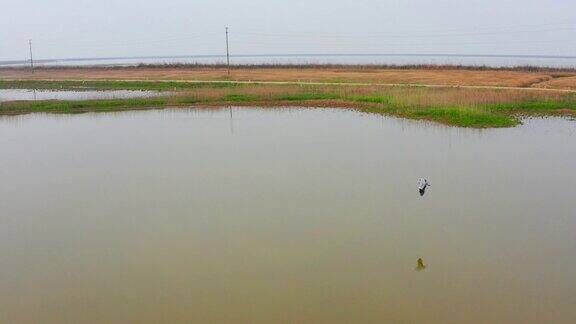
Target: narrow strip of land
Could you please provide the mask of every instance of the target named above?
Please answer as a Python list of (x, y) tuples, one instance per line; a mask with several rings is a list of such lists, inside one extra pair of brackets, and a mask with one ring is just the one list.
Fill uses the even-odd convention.
[(342, 66), (337, 67), (327, 66), (284, 66), (272, 67), (260, 66), (256, 67), (234, 66), (229, 76), (226, 68), (219, 66), (184, 66), (180, 67), (145, 66), (141, 67), (51, 67), (38, 69), (32, 74), (30, 70), (22, 68), (0, 68), (0, 79), (10, 80), (119, 80), (212, 81), (237, 81), (333, 83), (389, 84), (443, 86), (480, 86), (522, 88), (542, 88), (576, 90), (576, 70), (551, 70), (525, 69), (475, 69), (471, 67), (398, 67)]
[[(107, 82), (132, 82), (136, 81), (141, 82), (158, 83), (178, 83), (201, 84), (222, 84), (255, 85), (285, 85), (308, 86), (346, 86), (365, 87), (369, 86), (386, 87), (394, 87), (415, 88), (419, 87), (430, 88), (480, 89), (491, 90), (508, 90), (531, 91), (558, 92), (561, 93), (576, 93), (576, 89), (566, 89), (527, 87), (488, 86), (474, 85), (451, 85), (429, 84), (393, 83), (371, 83), (349, 82), (325, 82), (303, 81), (254, 81), (250, 80), (246, 81), (240, 80), (168, 80), (164, 79), (160, 80), (144, 80), (122, 79), (99, 79), (96, 81)], [(87, 80), (75, 79), (33, 79), (34, 81), (43, 82), (56, 82), (60, 81), (83, 82)], [(2, 81), (11, 82), (18, 82), (27, 81), (30, 79), (2, 79)]]

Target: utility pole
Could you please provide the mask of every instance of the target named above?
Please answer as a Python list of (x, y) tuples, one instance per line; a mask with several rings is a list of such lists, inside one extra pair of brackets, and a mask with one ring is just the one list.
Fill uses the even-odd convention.
[(34, 63), (33, 58), (32, 45), (32, 41), (30, 38), (29, 42), (30, 58), (30, 65), (32, 73), (34, 73)]
[(229, 45), (229, 29), (230, 28), (226, 27), (226, 49), (227, 67), (227, 71), (229, 77), (230, 75), (230, 62)]

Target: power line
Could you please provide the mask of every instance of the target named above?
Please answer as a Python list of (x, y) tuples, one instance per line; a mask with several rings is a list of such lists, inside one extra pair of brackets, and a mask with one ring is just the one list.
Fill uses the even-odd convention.
[(242, 35), (246, 35), (270, 37), (287, 37), (298, 38), (302, 37), (304, 38), (311, 37), (334, 38), (345, 38), (372, 37), (382, 38), (380, 37), (403, 38), (423, 38), (446, 37), (473, 36), (481, 36), (492, 35), (538, 33), (558, 31), (572, 31), (576, 29), (576, 27), (567, 27), (563, 28), (556, 28), (533, 30), (500, 31), (488, 32), (477, 32), (455, 33), (427, 34), (421, 34), (415, 35), (394, 33), (378, 32), (354, 33), (326, 33), (322, 32), (314, 33), (311, 32), (307, 33), (273, 33), (251, 32), (240, 32), (235, 34)]
[[(513, 29), (524, 28), (546, 27), (557, 26), (569, 26), (576, 27), (576, 20), (567, 20), (563, 22), (536, 24), (511, 25), (501, 26), (495, 26), (489, 27), (481, 26), (462, 28), (436, 29), (426, 28), (408, 29), (400, 30), (394, 33), (388, 32), (365, 32), (361, 31), (355, 32), (343, 32), (339, 33), (318, 31), (316, 30), (304, 30), (292, 32), (278, 33), (284, 35), (312, 35), (316, 36), (329, 35), (347, 35), (351, 36), (380, 35), (394, 35), (405, 36), (406, 34), (415, 33), (421, 34), (421, 32), (439, 34), (445, 34), (450, 32), (463, 33), (467, 35), (471, 32), (478, 33), (490, 32), (499, 33), (510, 31), (511, 32), (518, 32)], [(259, 30), (244, 30), (248, 33), (263, 33)], [(562, 30), (565, 28), (554, 28), (554, 30)], [(454, 34), (450, 33), (451, 37)], [(395, 30), (399, 30), (396, 27)]]
[(148, 38), (144, 39), (136, 38), (131, 38), (127, 40), (101, 40), (97, 41), (89, 40), (78, 40), (64, 39), (59, 41), (53, 40), (43, 41), (42, 44), (49, 45), (53, 45), (60, 46), (65, 43), (66, 44), (73, 44), (76, 46), (108, 46), (138, 44), (145, 44), (154, 43), (169, 42), (184, 41), (192, 39), (198, 39), (199, 37), (212, 36), (217, 34), (215, 33), (207, 33), (203, 34), (194, 34), (183, 36), (175, 36), (159, 38)]
[[(477, 32), (443, 33), (433, 33), (403, 34), (391, 32), (307, 32), (295, 32), (279, 33), (239, 31), (234, 33), (242, 44), (241, 50), (250, 51), (250, 47), (259, 47), (258, 52), (264, 52), (271, 49), (278, 52), (282, 50), (289, 50), (296, 46), (300, 47), (301, 52), (324, 50), (329, 52), (344, 53), (352, 49), (356, 52), (389, 51), (397, 52), (423, 49), (428, 46), (432, 46), (432, 50), (441, 50), (455, 44), (460, 47), (468, 47), (493, 44), (493, 48), (483, 47), (484, 51), (494, 52), (496, 48), (501, 52), (513, 48), (507, 45), (521, 44), (525, 45), (524, 49), (530, 52), (532, 45), (543, 44), (570, 44), (569, 40), (553, 39), (539, 39), (551, 34), (546, 34), (526, 39), (508, 41), (499, 37), (472, 37), (459, 40), (458, 36), (496, 36), (506, 34), (543, 33), (564, 30), (576, 30), (575, 23), (557, 23), (555, 24), (540, 24), (526, 25), (522, 27), (552, 27), (550, 28), (494, 31), (494, 27), (488, 32), (486, 28), (479, 28)], [(198, 32), (184, 36), (173, 36), (154, 39), (150, 36), (143, 38), (130, 38), (119, 43), (117, 39), (112, 41), (101, 40), (96, 42), (89, 40), (76, 42), (66, 39), (61, 42), (49, 41), (45, 42), (36, 40), (34, 45), (44, 52), (53, 46), (61, 47), (66, 44), (82, 51), (91, 50), (93, 54), (102, 50), (108, 50), (111, 54), (115, 47), (120, 47), (125, 52), (129, 51), (137, 53), (142, 45), (161, 43), (166, 44), (161, 47), (154, 47), (163, 50), (160, 56), (168, 54), (164, 51), (190, 51), (190, 43), (185, 41), (194, 38), (195, 50), (197, 54), (211, 54), (217, 51), (217, 41), (213, 38), (214, 32)], [(231, 72), (230, 31), (226, 26), (226, 63), (228, 67), (228, 76)], [(34, 74), (34, 59), (32, 49), (32, 40), (29, 40), (30, 54), (30, 68)], [(509, 28), (519, 28), (519, 26)]]
[[(429, 29), (421, 30), (407, 30), (396, 32), (339, 32), (308, 31), (290, 32), (272, 33), (247, 30), (243, 32), (236, 32), (236, 35), (254, 35), (270, 37), (320, 37), (324, 38), (329, 37), (337, 38), (356, 37), (390, 37), (413, 38), (446, 37), (494, 35), (530, 33), (537, 33), (559, 31), (570, 31), (576, 29), (576, 22), (567, 22), (563, 23), (531, 24), (501, 27), (484, 27), (474, 28), (472, 32), (465, 28), (441, 29), (433, 30)], [(95, 45), (100, 44), (108, 46), (117, 45), (154, 43), (174, 41), (183, 41), (190, 38), (207, 37), (216, 34), (213, 32), (202, 32), (181, 36), (175, 36), (172, 34), (157, 34), (157, 37), (129, 37), (128, 40), (118, 40), (108, 41), (104, 40), (96, 41), (89, 39), (63, 39), (59, 40), (55, 39), (43, 41), (42, 43), (48, 45), (57, 45), (61, 47), (62, 43)], [(532, 29), (514, 30), (518, 28), (530, 28)], [(542, 29), (537, 27), (551, 27)]]

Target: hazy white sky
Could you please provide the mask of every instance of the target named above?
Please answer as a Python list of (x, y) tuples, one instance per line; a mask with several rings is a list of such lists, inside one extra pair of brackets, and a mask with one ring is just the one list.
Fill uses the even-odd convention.
[(230, 26), (232, 52), (236, 54), (307, 53), (422, 53), (576, 55), (576, 0), (356, 0), (352, 1), (326, 0), (161, 0), (0, 0), (0, 60), (24, 59), (28, 57), (28, 38), (33, 39), (36, 58), (219, 54), (224, 50), (224, 26)]

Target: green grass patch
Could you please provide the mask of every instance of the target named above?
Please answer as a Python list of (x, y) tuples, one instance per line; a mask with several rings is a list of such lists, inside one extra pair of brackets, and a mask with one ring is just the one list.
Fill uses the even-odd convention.
[(254, 101), (259, 99), (259, 97), (253, 95), (239, 94), (229, 94), (222, 97), (221, 100), (225, 101), (234, 102), (239, 102)]
[(297, 101), (318, 100), (334, 100), (343, 98), (339, 95), (334, 93), (310, 92), (303, 92), (305, 93), (288, 94), (276, 96), (274, 99), (285, 101)]
[(565, 100), (554, 101), (550, 100), (540, 101), (530, 101), (511, 103), (498, 103), (490, 104), (482, 106), (484, 108), (492, 111), (509, 112), (543, 112), (564, 109), (576, 110), (576, 101), (563, 99)]
[(60, 101), (56, 100), (34, 101), (27, 101), (0, 103), (0, 113), (5, 114), (40, 112), (67, 112), (71, 113), (89, 111), (106, 111), (123, 109), (128, 108), (151, 107), (162, 107), (168, 105), (171, 101), (166, 97), (157, 97), (155, 98), (143, 98), (121, 99), (85, 100)]
[(475, 108), (461, 107), (426, 107), (428, 108), (410, 109), (405, 112), (405, 116), (418, 119), (425, 119), (437, 121), (447, 124), (465, 127), (483, 128), (490, 127), (509, 127), (519, 124), (519, 120), (515, 117), (510, 115), (499, 114)]
[(392, 100), (390, 96), (380, 95), (350, 95), (352, 96), (347, 96), (346, 99), (359, 102), (371, 103), (386, 104), (390, 104)]

